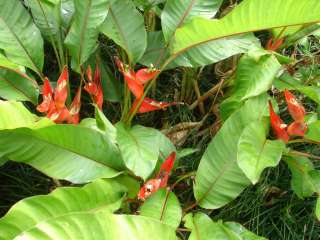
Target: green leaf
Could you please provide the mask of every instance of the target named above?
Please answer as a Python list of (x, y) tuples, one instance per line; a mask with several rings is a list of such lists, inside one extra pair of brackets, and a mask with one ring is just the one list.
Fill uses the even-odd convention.
[(38, 99), (39, 91), (37, 82), (24, 73), (17, 70), (5, 68), (0, 66), (0, 96), (5, 99), (10, 100), (29, 101), (35, 104), (38, 104)]
[(95, 115), (97, 127), (106, 134), (106, 135), (110, 141), (111, 142), (115, 144), (116, 142), (117, 130), (112, 124), (105, 116), (101, 110), (96, 106), (95, 107)]
[(8, 59), (17, 64), (30, 68), (39, 74), (40, 74), (43, 66), (44, 57), (43, 48), (43, 41), (40, 32), (34, 24), (29, 14), (19, 0), (0, 0), (0, 49), (3, 49)]
[(45, 127), (38, 129), (33, 129), (21, 128), (10, 130), (4, 130), (0, 131), (0, 155), (4, 155), (10, 160), (27, 163), (51, 177), (59, 179), (64, 179), (74, 183), (82, 183), (91, 181), (100, 178), (110, 178), (119, 174), (119, 170), (123, 170), (123, 164), (117, 148), (101, 133), (95, 130), (84, 127), (72, 125), (52, 125), (54, 126)]
[(140, 215), (156, 219), (166, 224), (176, 228), (180, 225), (182, 214), (182, 210), (179, 201), (173, 192), (168, 192), (164, 189), (160, 189), (160, 190), (147, 199), (140, 209)]
[(116, 43), (122, 47), (126, 52), (129, 58), (130, 63), (134, 63), (138, 61), (142, 56), (146, 48), (147, 37), (143, 17), (138, 11), (135, 7), (134, 3), (130, 0), (122, 0), (120, 1), (114, 1), (111, 5), (108, 16), (106, 20), (100, 28), (101, 32), (110, 38)]
[(80, 65), (84, 63), (94, 51), (97, 45), (97, 41), (99, 33), (99, 28), (107, 16), (109, 4), (109, 0), (74, 0), (75, 6), (75, 12), (73, 22), (70, 30), (65, 40), (65, 43), (69, 50), (72, 56), (72, 63), (73, 69), (79, 72), (80, 70)]
[(320, 221), (320, 196), (318, 196), (316, 203), (316, 207), (315, 211), (317, 219)]
[(254, 121), (261, 120), (267, 107), (267, 97), (265, 94), (251, 99), (246, 102), (244, 106), (230, 116), (226, 121), (210, 143), (201, 159), (196, 176), (194, 189), (195, 197), (199, 205), (204, 208), (213, 209), (219, 208), (228, 203), (240, 194), (250, 183), (250, 182), (238, 166), (236, 162), (237, 160), (238, 142), (243, 131), (248, 124)]
[(134, 178), (128, 175), (121, 174), (121, 175), (115, 177), (113, 180), (119, 183), (127, 188), (127, 197), (130, 198), (136, 198), (140, 189), (140, 182)]
[(196, 16), (200, 16), (204, 18), (209, 18), (207, 19), (213, 18), (219, 9), (222, 2), (222, 0), (187, 0), (183, 1), (183, 3), (179, 0), (170, 0), (172, 1), (167, 1), (161, 16), (161, 21), (163, 33), (165, 38), (167, 42), (170, 42), (175, 33), (178, 28), (182, 26)]
[(9, 101), (4, 101), (0, 100), (0, 130), (5, 129), (13, 129), (23, 127), (27, 127), (34, 128), (53, 124), (49, 119), (45, 118), (40, 118), (33, 114), (27, 109), (25, 108), (23, 104), (19, 102)]
[(238, 144), (237, 162), (239, 166), (246, 176), (250, 179), (253, 184), (257, 183), (263, 170), (268, 167), (273, 167), (277, 166), (281, 158), (283, 150), (285, 149), (285, 145), (283, 141), (277, 140), (273, 141), (266, 139), (266, 130), (264, 126), (264, 123), (260, 121), (255, 121), (257, 122), (250, 123), (244, 130), (240, 137)]
[(320, 170), (311, 170), (310, 172), (309, 170), (309, 175), (311, 178), (312, 183), (316, 192), (319, 194), (320, 194)]
[(250, 52), (242, 57), (238, 65), (236, 75), (234, 86), (234, 91), (233, 95), (238, 99), (242, 101), (251, 97), (259, 95), (269, 90), (276, 75), (281, 67), (275, 56), (264, 51), (254, 51)]
[(289, 0), (285, 1), (281, 0), (273, 0), (271, 5), (269, 1), (253, 0), (244, 0), (234, 10), (220, 20), (197, 18), (193, 19), (190, 24), (188, 24), (177, 30), (175, 37), (174, 52), (174, 57), (178, 56), (186, 52), (190, 52), (194, 55), (199, 52), (199, 48), (216, 40), (219, 39), (245, 33), (267, 29), (276, 28), (294, 25), (299, 25), (317, 22), (320, 21), (320, 2), (317, 0)]
[(159, 153), (159, 137), (158, 132), (154, 129), (141, 126), (137, 125), (131, 128), (132, 129), (127, 129), (125, 125), (121, 123), (116, 124), (117, 132), (117, 141), (124, 161), (127, 168), (131, 170), (134, 174), (143, 178), (143, 179), (147, 179), (154, 169), (156, 165), (158, 159)]
[(296, 89), (302, 93), (307, 96), (314, 101), (319, 105), (320, 105), (320, 87), (316, 86), (306, 86), (302, 87), (299, 87)]
[(93, 213), (74, 213), (56, 218), (42, 223), (20, 234), (16, 239), (41, 240), (68, 240), (72, 239), (99, 240), (128, 240), (126, 239), (135, 240), (149, 240), (151, 235), (153, 240), (176, 240), (175, 229), (167, 225), (146, 217), (125, 215), (114, 215), (107, 212), (95, 212)]
[(58, 188), (49, 194), (31, 197), (20, 201), (13, 206), (9, 211), (0, 221), (0, 239), (21, 239), (21, 235), (40, 225), (44, 225), (49, 221), (54, 221), (59, 218), (75, 213), (113, 212), (120, 208), (121, 202), (124, 195), (125, 189), (124, 187), (112, 180), (98, 180), (89, 184), (88, 184), (81, 188), (77, 187), (64, 187)]
[(213, 239), (244, 240), (266, 240), (264, 237), (260, 237), (249, 231), (245, 228), (239, 224), (234, 222), (228, 222), (224, 223), (220, 222), (213, 222), (208, 216), (203, 213), (196, 213), (194, 216), (190, 213), (184, 217), (186, 227), (192, 230), (188, 240), (200, 240)]
[(55, 3), (49, 3), (45, 0), (26, 0), (25, 2), (27, 6), (31, 9), (32, 16), (35, 23), (40, 30), (43, 35), (44, 35), (50, 42), (53, 38), (56, 42), (60, 36), (60, 27), (61, 23), (60, 16), (60, 0)]
[(286, 157), (285, 160), (288, 165), (290, 169), (292, 174), (291, 185), (292, 190), (296, 193), (299, 198), (310, 197), (315, 191), (315, 186), (314, 186), (312, 178), (309, 173), (311, 171), (314, 169), (312, 162), (307, 158), (303, 157)]
[(317, 122), (314, 122), (308, 125), (308, 130), (305, 136), (305, 138), (315, 141), (316, 141), (320, 142), (320, 121), (315, 121)]
[(70, 24), (75, 11), (74, 0), (61, 0), (61, 14), (62, 25), (67, 29), (69, 29)]

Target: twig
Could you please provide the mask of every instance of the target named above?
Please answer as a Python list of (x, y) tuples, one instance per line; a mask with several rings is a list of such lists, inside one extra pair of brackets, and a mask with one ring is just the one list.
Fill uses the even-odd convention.
[(292, 155), (301, 156), (310, 158), (318, 160), (320, 160), (320, 156), (318, 156), (311, 154), (297, 151), (293, 150), (289, 152), (289, 156), (290, 154)]

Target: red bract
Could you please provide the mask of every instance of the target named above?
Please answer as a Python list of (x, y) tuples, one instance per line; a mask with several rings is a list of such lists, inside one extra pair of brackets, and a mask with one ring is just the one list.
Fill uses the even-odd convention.
[(173, 167), (176, 156), (176, 152), (172, 152), (164, 162), (161, 166), (159, 173), (158, 173), (154, 179), (151, 179), (146, 182), (141, 188), (138, 194), (138, 199), (143, 200), (147, 198), (152, 194), (158, 191), (160, 189), (158, 188), (163, 188), (167, 186), (167, 182), (169, 177), (169, 175)]
[(305, 110), (303, 106), (298, 102), (296, 98), (289, 90), (285, 90), (284, 93), (290, 115), (291, 115), (295, 122), (303, 123), (304, 121), (305, 114)]
[(77, 92), (70, 106), (70, 115), (68, 119), (68, 123), (77, 124), (79, 123), (79, 114), (81, 106), (81, 88), (78, 88)]
[(54, 96), (54, 100), (56, 108), (59, 109), (63, 109), (65, 106), (65, 102), (67, 98), (68, 92), (68, 88), (67, 88), (69, 76), (68, 75), (68, 70), (67, 66), (65, 66), (57, 82), (57, 86), (55, 90)]
[(96, 67), (94, 77), (92, 81), (92, 71), (90, 66), (89, 65), (86, 72), (87, 74), (87, 80), (88, 80), (84, 88), (91, 96), (94, 103), (102, 110), (103, 100), (103, 93), (101, 81), (101, 76), (100, 69), (98, 65), (96, 65)]
[(303, 137), (305, 134), (308, 128), (306, 123), (296, 122), (291, 123), (288, 127), (287, 130), (287, 131), (290, 136), (299, 136)]
[(47, 112), (54, 107), (53, 96), (53, 92), (51, 87), (50, 82), (48, 78), (45, 78), (45, 79), (42, 91), (43, 101), (42, 103), (37, 106), (37, 110), (40, 112)]
[[(165, 102), (159, 102), (149, 98), (144, 98), (137, 112), (138, 113), (144, 113), (159, 110), (164, 109), (168, 107), (176, 104), (175, 102), (171, 103)], [(135, 109), (139, 102), (139, 99), (136, 99), (133, 104), (132, 106), (132, 110), (131, 110), (132, 112), (134, 108)]]
[(144, 84), (148, 82), (153, 79), (156, 75), (160, 73), (160, 71), (156, 69), (143, 68), (143, 69), (138, 70), (136, 74), (136, 78), (140, 83)]
[(276, 38), (275, 42), (273, 38), (270, 38), (267, 43), (266, 45), (266, 49), (268, 50), (275, 51), (282, 45), (284, 40), (283, 38), (277, 39)]
[(269, 100), (269, 110), (271, 126), (275, 135), (276, 135), (277, 139), (281, 139), (282, 140), (286, 143), (288, 143), (289, 139), (289, 136), (286, 130), (287, 125), (283, 123), (283, 122), (279, 116), (274, 112), (271, 102)]

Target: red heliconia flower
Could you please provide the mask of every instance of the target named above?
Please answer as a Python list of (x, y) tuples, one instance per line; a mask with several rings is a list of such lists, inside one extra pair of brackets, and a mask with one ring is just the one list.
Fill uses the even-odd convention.
[(43, 102), (37, 106), (37, 110), (40, 112), (47, 112), (54, 107), (53, 96), (53, 91), (51, 87), (50, 82), (48, 78), (45, 78), (44, 83), (42, 90)]
[(96, 67), (94, 77), (92, 81), (92, 71), (90, 66), (88, 66), (87, 71), (87, 77), (88, 81), (84, 87), (84, 88), (91, 96), (95, 104), (102, 110), (103, 100), (103, 93), (101, 81), (101, 74), (100, 69), (98, 65), (96, 65)]
[(53, 108), (49, 113), (48, 111), (47, 117), (56, 123), (62, 123), (66, 121), (70, 118), (70, 113), (66, 106), (61, 109)]
[[(170, 106), (178, 104), (174, 102), (170, 103), (166, 102), (159, 102), (152, 99), (145, 97), (147, 98), (144, 98), (141, 104), (139, 109), (138, 109), (137, 113), (144, 113), (158, 110), (165, 109)], [(135, 109), (139, 102), (139, 99), (136, 99), (133, 104), (131, 109), (132, 112), (134, 108)]]
[(78, 124), (79, 122), (79, 118), (80, 120), (79, 114), (81, 106), (81, 88), (79, 87), (75, 96), (70, 106), (70, 110), (69, 111), (70, 115), (67, 121), (69, 122), (67, 123)]
[(296, 98), (289, 90), (285, 90), (284, 93), (290, 115), (291, 115), (295, 122), (303, 123), (304, 121), (305, 114), (305, 110), (303, 106), (298, 102)]
[(69, 77), (68, 70), (67, 66), (65, 66), (57, 82), (57, 86), (55, 90), (54, 96), (54, 100), (56, 108), (58, 109), (62, 109), (65, 107), (65, 103), (67, 98), (68, 92), (68, 83)]
[(266, 49), (268, 50), (275, 51), (283, 44), (284, 40), (284, 38), (276, 39), (275, 42), (273, 38), (270, 38), (267, 43), (266, 45)]
[(169, 175), (174, 165), (174, 162), (176, 158), (176, 153), (174, 152), (172, 152), (166, 160), (165, 160), (161, 166), (160, 170), (156, 177), (157, 179), (161, 179), (160, 188), (166, 187), (168, 181)]
[(287, 131), (290, 136), (299, 136), (303, 137), (305, 134), (308, 128), (306, 123), (296, 122), (291, 123), (288, 127), (287, 130)]
[(165, 188), (167, 186), (167, 182), (169, 177), (169, 175), (173, 167), (176, 156), (176, 152), (172, 152), (164, 162), (161, 166), (159, 173), (158, 173), (154, 179), (151, 179), (146, 182), (141, 188), (138, 194), (138, 199), (143, 200), (143, 201), (151, 195), (156, 192), (161, 188)]
[(288, 125), (284, 124), (280, 117), (275, 113), (272, 106), (271, 101), (269, 101), (269, 110), (271, 126), (275, 135), (276, 135), (277, 139), (281, 139), (282, 140), (286, 143), (288, 143), (289, 139), (289, 136), (286, 130), (287, 126)]
[(151, 69), (147, 68), (145, 68), (138, 70), (136, 73), (136, 78), (140, 83), (144, 84), (148, 82), (153, 79), (156, 75), (160, 73), (160, 70), (159, 70), (152, 68)]

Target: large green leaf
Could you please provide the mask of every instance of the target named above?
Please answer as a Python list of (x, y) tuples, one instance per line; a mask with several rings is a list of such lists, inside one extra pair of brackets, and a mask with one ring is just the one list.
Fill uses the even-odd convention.
[(45, 0), (26, 0), (25, 2), (26, 4), (31, 10), (33, 17), (33, 19), (35, 23), (40, 30), (43, 35), (49, 40), (53, 39), (57, 41), (57, 38), (59, 38), (60, 32), (61, 19), (60, 16), (60, 0), (56, 3), (49, 3)]
[(54, 178), (67, 180), (76, 183), (81, 183), (104, 177), (107, 178), (113, 177), (119, 174), (119, 170), (123, 169), (121, 158), (117, 148), (101, 133), (93, 129), (72, 125), (52, 125), (54, 126), (45, 127), (38, 129), (33, 129), (21, 128), (10, 130), (4, 130), (0, 131), (0, 155), (4, 155), (10, 160), (27, 163), (48, 175)]
[(116, 125), (117, 131), (117, 141), (124, 161), (128, 169), (138, 176), (142, 177), (143, 179), (147, 179), (154, 169), (156, 165), (158, 159), (159, 153), (159, 137), (158, 132), (154, 129), (141, 126), (137, 125), (130, 129), (128, 129), (124, 124), (120, 123)]
[(144, 52), (146, 48), (146, 44), (147, 38), (143, 17), (138, 11), (135, 7), (134, 3), (130, 0), (122, 0), (120, 1), (114, 1), (111, 5), (108, 16), (106, 20), (101, 27), (102, 32), (125, 50), (128, 56), (131, 63), (134, 63), (140, 59)]
[(38, 99), (39, 91), (37, 82), (24, 73), (17, 70), (0, 67), (0, 96), (5, 99), (12, 100), (29, 101), (35, 104), (38, 104)]
[(260, 237), (249, 231), (241, 225), (237, 223), (233, 222), (228, 222), (224, 223), (220, 222), (213, 222), (208, 216), (203, 213), (196, 213), (194, 216), (190, 213), (184, 217), (186, 227), (192, 230), (188, 240), (219, 240), (227, 239), (228, 240), (266, 240), (266, 238)]
[(274, 141), (266, 139), (266, 130), (262, 121), (255, 121), (247, 126), (242, 133), (238, 143), (237, 163), (246, 176), (250, 179), (253, 184), (257, 183), (263, 170), (268, 167), (273, 167), (277, 166), (281, 158), (283, 150), (285, 149), (285, 145), (283, 141), (277, 140)]
[[(200, 51), (202, 47), (218, 39), (219, 39), (245, 33), (267, 29), (274, 28), (312, 23), (320, 21), (320, 2), (317, 0), (273, 0), (271, 5), (270, 1), (255, 0), (244, 0), (232, 11), (220, 20), (199, 18), (193, 19), (190, 24), (188, 24), (177, 30), (175, 37), (174, 50), (174, 54), (172, 58), (174, 58), (186, 52), (190, 53), (190, 55), (194, 55), (198, 54), (199, 58), (205, 55), (204, 48)], [(199, 62), (204, 63), (208, 63), (208, 61), (198, 59)], [(209, 52), (211, 49), (206, 48)]]
[(318, 104), (320, 105), (320, 87), (316, 86), (306, 86), (302, 87), (298, 87), (297, 90), (303, 93), (303, 94), (307, 96)]
[(320, 121), (315, 121), (317, 122), (314, 122), (308, 125), (308, 130), (305, 136), (305, 138), (315, 141), (316, 141), (320, 142)]
[(164, 189), (161, 189), (150, 197), (146, 201), (142, 206), (140, 210), (140, 215), (156, 219), (166, 224), (176, 228), (180, 225), (182, 214), (182, 210), (179, 201), (173, 192), (168, 192)]
[(233, 96), (234, 94), (237, 99), (242, 100), (247, 99), (251, 97), (259, 95), (267, 91), (271, 88), (272, 83), (281, 66), (277, 60), (276, 57), (263, 51), (252, 51), (242, 57), (238, 65), (237, 69)]
[(238, 142), (243, 131), (247, 125), (253, 121), (257, 121), (262, 119), (267, 106), (267, 97), (265, 94), (248, 100), (243, 107), (231, 115), (218, 132), (210, 143), (201, 159), (197, 172), (195, 182), (194, 191), (197, 202), (201, 207), (212, 209), (218, 208), (228, 203), (240, 194), (250, 183), (248, 179), (237, 165), (237, 160)]
[(200, 16), (206, 18), (210, 18), (214, 17), (220, 6), (223, 0), (182, 0), (184, 1), (178, 0), (170, 0), (172, 1), (167, 1), (163, 11), (161, 15), (161, 21), (163, 33), (165, 38), (168, 43), (174, 35), (177, 29), (182, 26), (196, 16)]
[(97, 41), (99, 32), (99, 28), (107, 16), (109, 5), (109, 0), (74, 0), (75, 6), (75, 12), (73, 22), (70, 30), (65, 40), (65, 44), (66, 44), (72, 56), (72, 63), (73, 67), (76, 71), (80, 71), (80, 65), (84, 63), (88, 59), (90, 55), (95, 49), (97, 45)]
[(61, 15), (62, 25), (66, 28), (68, 29), (70, 25), (73, 15), (75, 11), (74, 2), (74, 0), (61, 0)]
[(27, 11), (19, 0), (0, 0), (0, 48), (4, 50), (7, 57), (14, 63), (28, 67), (32, 69), (39, 74), (42, 69), (44, 56), (43, 51), (43, 41), (40, 32), (34, 24), (31, 17)]
[(13, 240), (20, 240), (24, 239), (33, 240), (69, 240), (73, 239), (92, 240), (150, 240), (176, 240), (175, 229), (165, 224), (162, 224), (158, 221), (146, 217), (125, 215), (114, 215), (107, 212), (96, 212), (92, 213), (75, 213), (53, 219), (37, 225), (33, 228), (29, 229), (18, 236)]
[(0, 100), (0, 129), (12, 129), (22, 127), (32, 127), (38, 119), (38, 117), (29, 112), (23, 105), (22, 103), (11, 101), (4, 101)]
[(291, 171), (292, 175), (291, 182), (291, 186), (292, 190), (296, 193), (298, 197), (302, 198), (306, 197), (310, 197), (315, 191), (315, 187), (313, 181), (313, 180), (309, 173), (314, 169), (312, 162), (307, 158), (303, 157), (286, 157), (285, 160), (289, 167)]
[[(121, 202), (124, 195), (125, 189), (122, 185), (118, 184), (114, 181), (110, 180), (98, 180), (81, 188), (75, 187), (63, 187), (57, 189), (48, 195), (43, 195), (31, 197), (20, 201), (14, 205), (4, 217), (0, 221), (0, 239), (15, 239), (27, 232), (31, 229), (35, 228), (39, 225), (45, 225), (47, 221), (53, 221), (57, 218), (67, 216), (74, 213), (93, 213), (103, 211), (112, 212), (120, 208)], [(56, 240), (61, 238), (52, 238)]]

